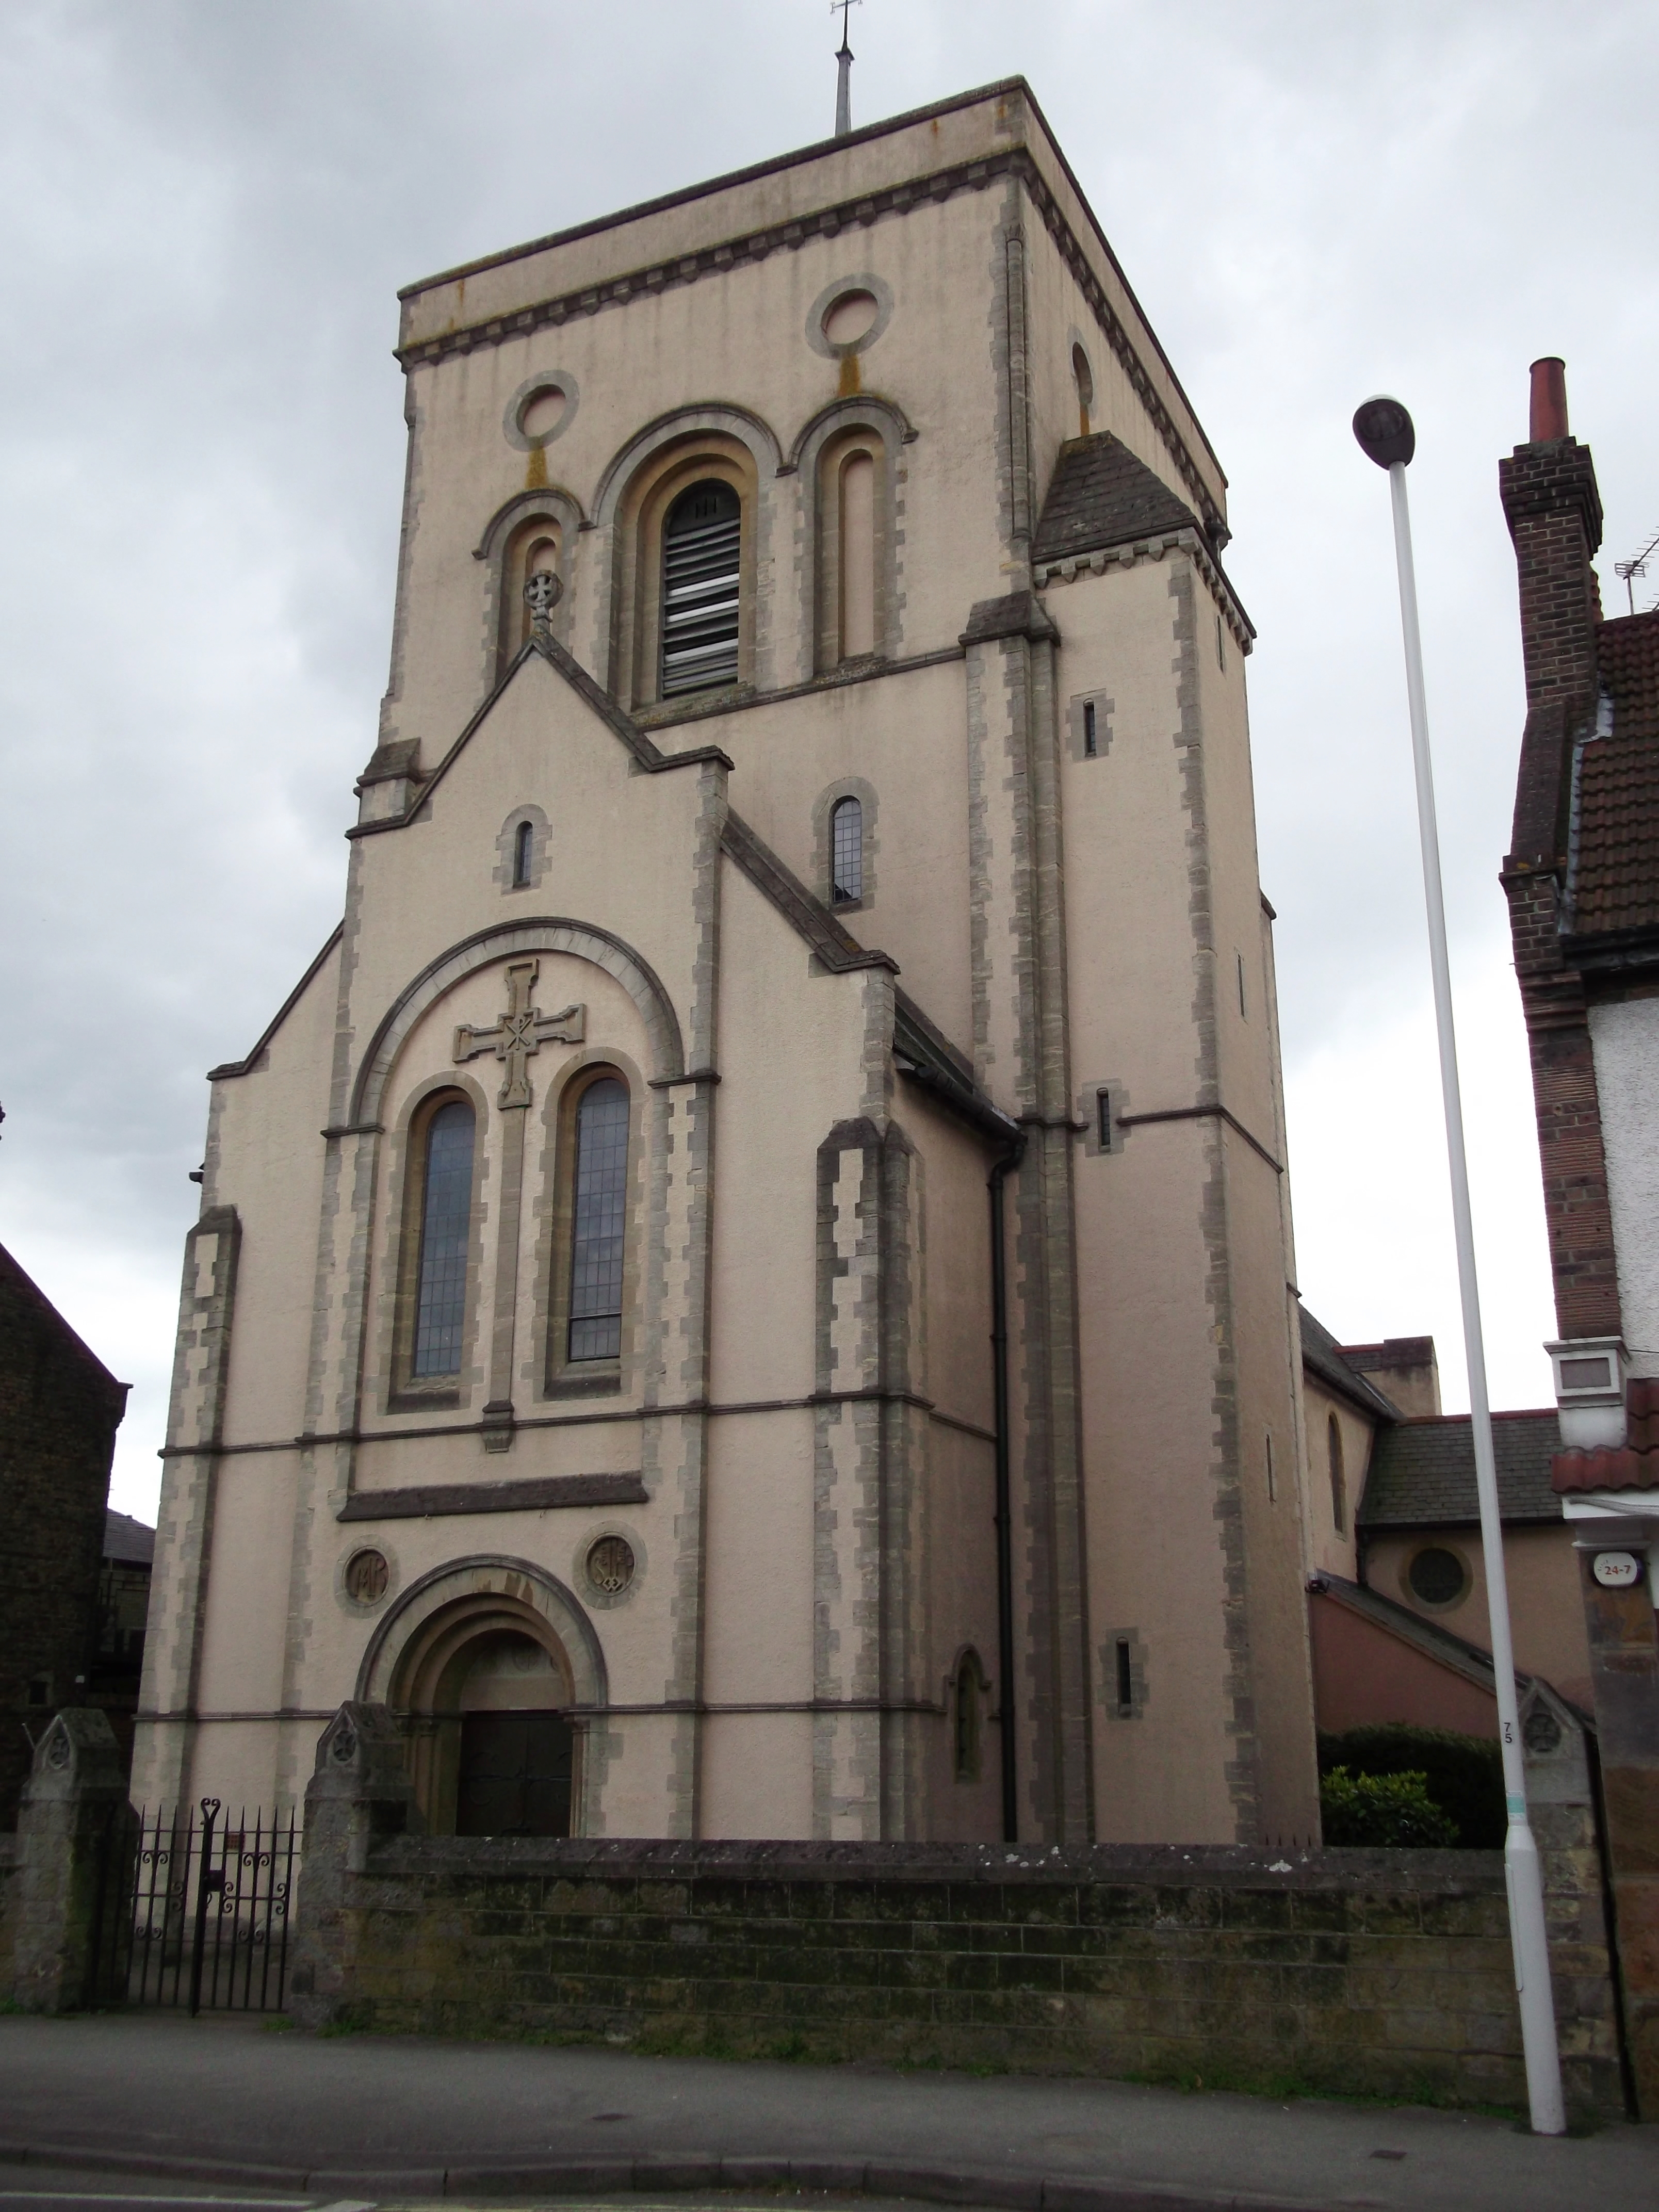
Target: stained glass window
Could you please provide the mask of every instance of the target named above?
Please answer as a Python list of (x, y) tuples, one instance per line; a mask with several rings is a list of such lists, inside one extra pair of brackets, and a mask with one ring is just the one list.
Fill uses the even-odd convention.
[(568, 1358), (572, 1361), (617, 1358), (620, 1354), (629, 1099), (624, 1085), (608, 1076), (592, 1084), (583, 1093), (577, 1109)]
[(474, 1139), (474, 1115), (470, 1103), (457, 1099), (440, 1108), (427, 1125), (417, 1304), (412, 1367), (417, 1378), (458, 1374), (460, 1369), (465, 1316)]
[(858, 902), (863, 897), (863, 838), (861, 803), (855, 798), (844, 798), (836, 803), (831, 816), (831, 847), (832, 902), (836, 903)]

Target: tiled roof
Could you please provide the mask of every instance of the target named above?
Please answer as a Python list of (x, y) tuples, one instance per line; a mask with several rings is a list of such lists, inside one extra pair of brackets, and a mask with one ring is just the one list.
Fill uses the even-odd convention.
[(1559, 1492), (1659, 1488), (1659, 1379), (1633, 1378), (1626, 1387), (1626, 1439), (1625, 1446), (1563, 1450), (1555, 1455), (1553, 1468), (1553, 1487)]
[(103, 1556), (106, 1559), (125, 1564), (152, 1565), (156, 1530), (131, 1517), (106, 1508)]
[(1601, 680), (1613, 706), (1609, 733), (1592, 738), (1583, 745), (1574, 812), (1574, 852), (1571, 890), (1572, 936), (1594, 938), (1611, 932), (1659, 928), (1659, 611), (1603, 623), (1596, 640)]
[(1032, 559), (1040, 564), (1127, 544), (1146, 537), (1199, 527), (1194, 511), (1112, 434), (1099, 433), (1062, 445), (1033, 543)]
[[(1470, 1417), (1465, 1414), (1407, 1419), (1378, 1432), (1358, 1520), (1366, 1529), (1476, 1523), (1479, 1518)], [(1559, 1424), (1554, 1408), (1493, 1414), (1492, 1424), (1501, 1515), (1506, 1522), (1553, 1521), (1561, 1518), (1561, 1504), (1552, 1486), (1552, 1461), (1560, 1449)]]
[(1347, 1364), (1331, 1334), (1304, 1307), (1301, 1310), (1301, 1335), (1304, 1367), (1321, 1382), (1346, 1399), (1371, 1420), (1382, 1423), (1396, 1421), (1399, 1413), (1389, 1400), (1367, 1379)]

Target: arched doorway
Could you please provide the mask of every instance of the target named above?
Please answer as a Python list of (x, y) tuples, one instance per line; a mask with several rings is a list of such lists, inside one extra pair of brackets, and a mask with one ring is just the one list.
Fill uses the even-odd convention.
[(472, 1561), (441, 1571), (410, 1590), (364, 1658), (359, 1694), (386, 1703), (405, 1728), (416, 1794), (430, 1833), (564, 1837), (581, 1831), (585, 1786), (586, 1712), (605, 1702), (603, 1665), (591, 1626), (564, 1588), (541, 1571), (526, 1572), (519, 1562)]

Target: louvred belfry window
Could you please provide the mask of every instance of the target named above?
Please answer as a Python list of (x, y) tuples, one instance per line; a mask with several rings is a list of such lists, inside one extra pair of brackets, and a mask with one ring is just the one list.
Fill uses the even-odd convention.
[(672, 507), (664, 530), (661, 692), (664, 697), (736, 682), (738, 671), (741, 512), (738, 494), (726, 483), (711, 480), (695, 484)]

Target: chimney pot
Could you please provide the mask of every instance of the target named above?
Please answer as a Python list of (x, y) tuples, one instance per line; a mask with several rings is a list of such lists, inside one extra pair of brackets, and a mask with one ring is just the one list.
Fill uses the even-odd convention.
[(1551, 356), (1532, 362), (1529, 420), (1529, 442), (1556, 442), (1569, 436), (1564, 360)]

